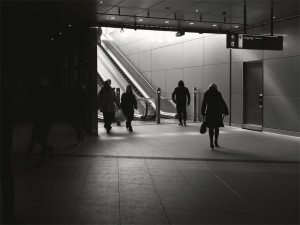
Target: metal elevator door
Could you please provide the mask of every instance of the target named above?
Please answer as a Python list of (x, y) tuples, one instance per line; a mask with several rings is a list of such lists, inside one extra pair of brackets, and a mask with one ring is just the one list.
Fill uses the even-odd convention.
[(263, 66), (262, 62), (245, 62), (243, 65), (243, 76), (244, 98), (244, 107), (243, 124), (243, 128), (255, 130), (262, 131), (263, 123)]

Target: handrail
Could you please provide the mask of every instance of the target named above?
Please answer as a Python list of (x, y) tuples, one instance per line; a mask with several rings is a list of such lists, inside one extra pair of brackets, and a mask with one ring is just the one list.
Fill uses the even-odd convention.
[[(131, 68), (125, 68), (122, 64), (122, 68), (123, 66), (127, 72), (126, 75), (128, 75), (128, 78), (131, 80), (138, 79), (136, 80), (142, 79), (142, 83), (141, 80), (139, 85), (144, 89), (150, 91), (149, 94), (152, 92), (152, 96), (155, 96), (156, 94), (156, 90), (144, 77), (129, 61), (119, 50), (112, 42), (110, 42), (108, 38), (104, 35), (105, 36), (107, 40), (105, 40), (101, 43), (104, 43), (106, 47), (106, 49), (109, 49), (108, 45), (111, 46), (113, 51), (117, 51), (115, 52), (120, 55), (120, 60), (124, 60), (128, 65), (126, 66)], [(168, 110), (175, 111), (175, 105), (172, 100), (165, 97), (160, 96), (163, 101), (167, 104), (164, 106), (170, 109)], [(133, 70), (133, 73), (131, 74), (127, 71), (128, 69), (131, 70)], [(146, 86), (141, 84), (144, 82), (145, 82)], [(171, 106), (172, 108), (172, 109), (170, 108)]]
[[(111, 70), (106, 64), (105, 62), (104, 64), (103, 58), (102, 60), (100, 56), (99, 57), (98, 55), (97, 60), (101, 61), (103, 66), (105, 67), (107, 71), (110, 71), (111, 78), (112, 76), (114, 80), (117, 83), (120, 88), (121, 88), (122, 92), (125, 92), (125, 88), (121, 85), (119, 81), (115, 76), (113, 72), (112, 73)], [(146, 108), (146, 104), (143, 101), (143, 99), (141, 99), (138, 94), (134, 92), (134, 89), (133, 91), (134, 93), (141, 106), (144, 108)], [(119, 76), (122, 81), (126, 84), (127, 83), (125, 79), (120, 75), (121, 76)], [(112, 67), (117, 74), (119, 74), (119, 72), (115, 69), (117, 68)], [(101, 72), (102, 71), (98, 71), (99, 75), (104, 77)], [(148, 98), (146, 99), (151, 99), (152, 98)], [(101, 49), (100, 50), (101, 52)], [(145, 99), (147, 98), (144, 98)]]
[(127, 62), (132, 68), (133, 69), (137, 72), (135, 73), (138, 73), (143, 80), (156, 92), (156, 90), (144, 77), (135, 67), (119, 50), (113, 43), (109, 41), (109, 40), (105, 34), (103, 34), (106, 38), (107, 40), (102, 41), (104, 42), (106, 41), (110, 43), (108, 44), (111, 44), (115, 49)]

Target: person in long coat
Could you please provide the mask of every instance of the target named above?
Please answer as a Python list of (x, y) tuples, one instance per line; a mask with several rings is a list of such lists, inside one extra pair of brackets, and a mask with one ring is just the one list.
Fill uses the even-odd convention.
[(114, 90), (111, 88), (109, 80), (108, 80), (104, 82), (104, 86), (103, 87), (100, 91), (98, 97), (98, 102), (100, 111), (103, 113), (104, 121), (104, 126), (107, 132), (107, 134), (110, 134), (112, 129), (111, 125), (114, 120), (115, 116), (115, 103), (119, 109), (120, 107), (120, 105)]
[(129, 85), (127, 85), (126, 90), (126, 92), (122, 94), (121, 99), (121, 108), (124, 114), (127, 119), (126, 122), (126, 128), (131, 132), (133, 131), (131, 123), (133, 119), (134, 115), (134, 109), (137, 109), (137, 101), (134, 94), (133, 95), (132, 87)]
[[(213, 84), (210, 84), (209, 88), (204, 94), (201, 110), (201, 114), (202, 114), (207, 126), (209, 129), (210, 146), (213, 150), (215, 146), (216, 147), (219, 147), (218, 141), (219, 135), (219, 127), (224, 127), (223, 120), (225, 116), (229, 114), (228, 112), (228, 108), (221, 94), (218, 90), (216, 84), (212, 83)], [(213, 137), (215, 137), (215, 140), (213, 140)]]

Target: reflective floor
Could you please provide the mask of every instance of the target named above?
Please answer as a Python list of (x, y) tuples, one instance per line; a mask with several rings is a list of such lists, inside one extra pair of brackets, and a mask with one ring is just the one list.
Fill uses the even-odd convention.
[[(199, 130), (200, 123), (189, 123), (185, 128), (176, 124), (152, 125), (135, 124), (133, 133), (128, 132), (124, 126), (113, 126), (112, 135), (107, 135), (103, 128), (103, 124), (99, 122), (99, 136), (87, 136), (81, 144), (75, 141), (75, 133), (68, 124), (58, 123), (52, 126), (49, 141), (55, 148), (55, 157), (42, 167), (37, 164), (39, 156), (35, 154), (29, 160), (25, 160), (23, 154), (29, 142), (31, 128), (29, 124), (21, 124), (16, 127), (14, 134), (14, 147), (12, 157), (15, 178), (16, 212), (18, 220), (30, 224), (299, 224), (300, 166), (300, 138), (275, 134), (250, 131), (231, 127), (226, 127), (221, 130), (219, 143), (221, 147), (213, 151), (209, 146), (208, 134), (200, 135)], [(35, 152), (39, 151), (38, 145)]]

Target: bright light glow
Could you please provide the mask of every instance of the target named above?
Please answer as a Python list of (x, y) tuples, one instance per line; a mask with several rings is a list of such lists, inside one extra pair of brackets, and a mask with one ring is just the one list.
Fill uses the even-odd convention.
[(104, 1), (100, 1), (100, 4), (104, 3), (102, 2)]
[(196, 9), (196, 13), (197, 12), (200, 10)]
[(54, 39), (55, 38), (51, 38), (52, 42)]
[(191, 22), (188, 24), (192, 25), (195, 23)]
[(59, 34), (62, 35), (61, 31)]
[(115, 17), (113, 16), (111, 17), (110, 18), (110, 19), (115, 20)]
[(70, 24), (67, 26), (71, 27), (73, 25)]
[(166, 24), (169, 24), (169, 21), (165, 21)]
[(218, 25), (216, 24), (211, 25), (214, 27), (215, 27)]
[(137, 20), (140, 22), (145, 21), (141, 18)]
[(238, 28), (240, 27), (237, 25), (233, 27)]

